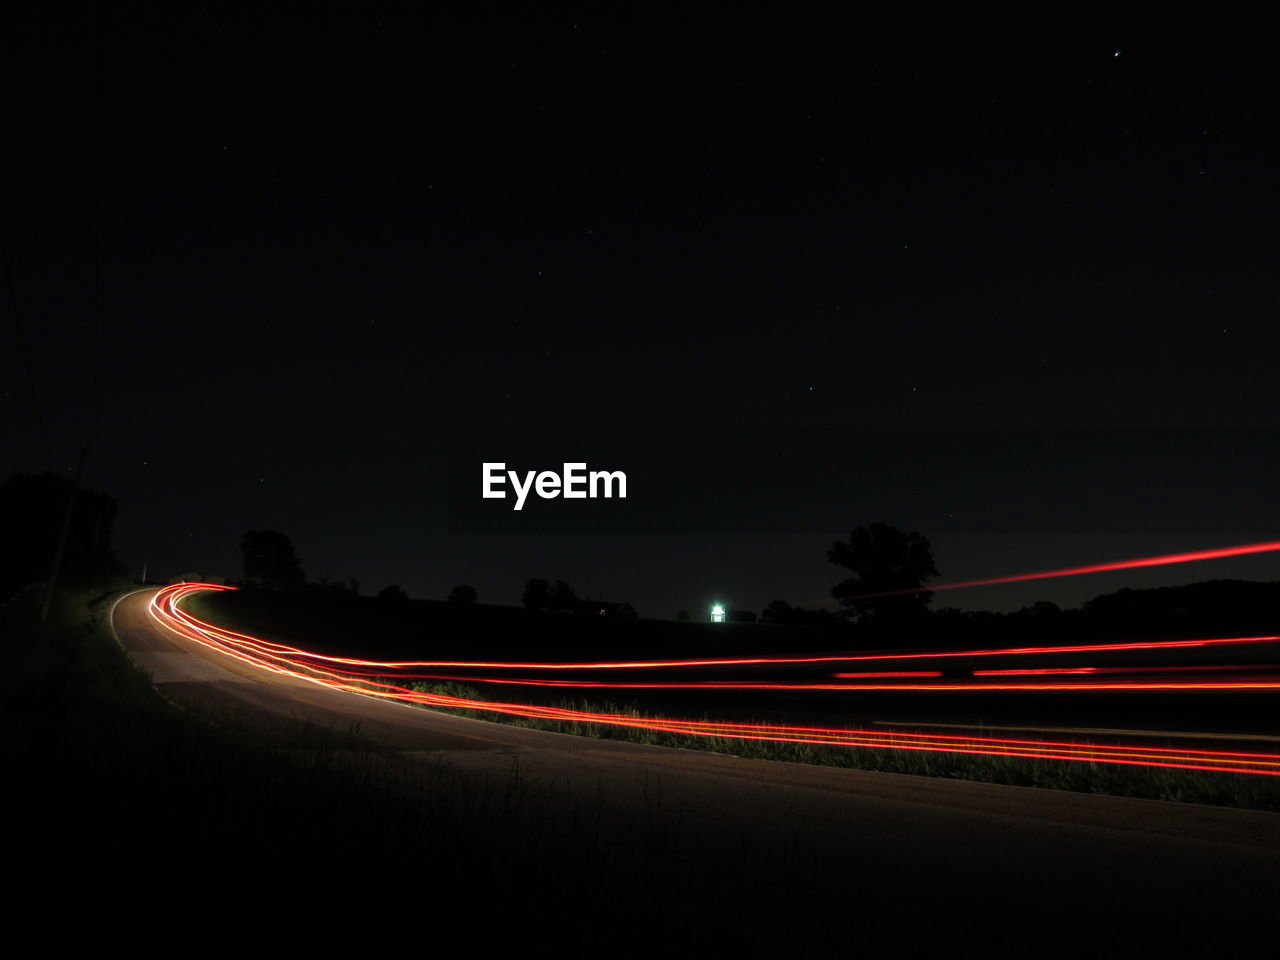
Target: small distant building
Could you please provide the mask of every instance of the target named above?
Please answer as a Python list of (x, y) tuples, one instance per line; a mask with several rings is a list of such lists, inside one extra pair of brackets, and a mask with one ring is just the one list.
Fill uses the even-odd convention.
[(754, 612), (746, 610), (727, 610), (722, 604), (716, 603), (711, 610), (711, 622), (715, 623), (732, 622), (756, 622), (757, 617)]

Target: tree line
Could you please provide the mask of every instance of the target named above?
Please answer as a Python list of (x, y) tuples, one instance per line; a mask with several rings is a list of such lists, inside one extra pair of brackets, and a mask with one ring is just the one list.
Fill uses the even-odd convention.
[[(929, 538), (884, 522), (855, 528), (847, 540), (833, 542), (826, 559), (848, 573), (829, 589), (836, 609), (799, 607), (776, 598), (757, 617), (762, 624), (856, 632), (849, 640), (866, 646), (923, 645), (1027, 639), (1034, 642), (1122, 635), (1273, 631), (1280, 614), (1280, 583), (1221, 580), (1145, 590), (1124, 589), (1096, 597), (1075, 609), (1062, 609), (1046, 600), (1010, 613), (929, 608), (934, 596), (927, 586), (939, 573)], [(106, 494), (72, 486), (71, 480), (48, 473), (40, 475), (14, 474), (0, 488), (0, 514), (7, 546), (0, 556), (0, 600), (48, 578), (61, 530), (68, 525), (61, 581), (70, 586), (101, 583), (127, 575), (111, 546), (117, 502)], [(307, 578), (290, 537), (278, 530), (249, 530), (240, 539), (242, 586), (253, 589), (359, 596), (360, 582)], [(528, 611), (629, 618), (638, 615), (631, 603), (584, 598), (564, 579), (529, 578), (520, 601)], [(458, 584), (446, 595), (449, 603), (466, 608), (480, 602), (472, 585)], [(375, 594), (379, 602), (405, 603), (409, 595), (394, 583)], [(755, 622), (754, 611), (728, 610), (726, 620)], [(691, 619), (686, 611), (678, 611), (677, 619)]]

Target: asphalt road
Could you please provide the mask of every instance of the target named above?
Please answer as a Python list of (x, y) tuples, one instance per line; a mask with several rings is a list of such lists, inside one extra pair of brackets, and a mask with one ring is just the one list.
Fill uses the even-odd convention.
[(1257, 812), (808, 766), (568, 736), (455, 717), (276, 676), (179, 637), (147, 615), (148, 590), (119, 600), (111, 616), (120, 643), (173, 702), (237, 712), (254, 722), (293, 717), (342, 732), (356, 726), (361, 737), (399, 750), (427, 753), (453, 768), (502, 777), (517, 768), (527, 796), (543, 802), (586, 797), (604, 814), (600, 843), (622, 842), (639, 817), (676, 816), (690, 850), (671, 854), (674, 864), (772, 844), (791, 868), (786, 876), (761, 879), (762, 896), (810, 890), (825, 904), (844, 902), (880, 917), (926, 917), (945, 907), (946, 922), (992, 929), (1054, 930), (1054, 938), (1127, 934), (1137, 943), (1156, 933), (1221, 943), (1271, 927), (1280, 890), (1280, 815)]

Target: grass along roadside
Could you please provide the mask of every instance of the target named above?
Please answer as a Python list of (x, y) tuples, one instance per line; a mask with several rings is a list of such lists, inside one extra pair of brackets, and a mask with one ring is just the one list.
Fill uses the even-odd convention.
[[(821, 744), (787, 743), (719, 736), (692, 735), (620, 725), (523, 717), (486, 711), (429, 707), (443, 712), (527, 728), (678, 748), (701, 750), (755, 759), (824, 765), (871, 771), (966, 780), (1135, 798), (1280, 811), (1280, 777), (1120, 765), (1082, 761), (996, 756), (871, 747), (835, 747)], [(581, 712), (621, 714), (644, 722), (664, 719), (659, 714), (643, 711), (637, 704), (563, 699), (538, 704)], [(458, 683), (430, 683), (418, 681), (410, 685), (422, 692), (483, 701), (480, 690)], [(706, 714), (700, 720), (716, 719)], [(768, 717), (757, 721), (768, 725)]]

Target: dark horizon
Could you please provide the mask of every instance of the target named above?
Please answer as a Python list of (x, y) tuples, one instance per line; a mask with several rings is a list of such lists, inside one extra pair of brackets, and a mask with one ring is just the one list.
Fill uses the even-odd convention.
[[(1277, 538), (1280, 518), (1267, 484), (1280, 465), (1276, 429), (1274, 96), (1263, 61), (1205, 39), (1193, 45), (1104, 30), (1043, 42), (849, 39), (820, 21), (793, 15), (663, 24), (626, 9), (597, 14), (433, 14), (390, 7), (377, 13), (265, 11), (251, 22), (217, 11), (20, 12), (4, 47), (15, 80), (18, 146), (5, 233), (4, 473), (69, 470), (88, 447), (84, 484), (118, 498), (117, 551), (134, 572), (238, 574), (238, 538), (248, 529), (281, 529), (293, 539), (307, 574), (441, 599), (455, 583), (476, 585), (482, 601), (517, 603), (524, 580), (543, 576), (663, 618), (719, 600), (757, 611), (772, 599), (815, 605), (841, 576), (824, 553), (855, 527), (883, 520), (929, 536), (944, 580), (967, 579)], [(657, 531), (449, 533), (450, 432), (471, 428), (555, 429), (588, 428), (604, 440), (640, 428), (672, 435), (738, 428), (760, 439), (722, 465), (754, 476), (754, 485), (706, 531), (695, 513)], [(1229, 578), (1280, 581), (1280, 557), (1273, 555), (953, 593), (932, 605), (1011, 610), (1045, 598), (1066, 607), (1111, 589)], [(877, 430), (913, 454), (866, 458), (856, 444), (796, 445), (822, 431), (836, 438)], [(726, 480), (703, 464), (688, 480), (690, 503), (724, 497)], [(668, 488), (685, 460), (644, 453)]]

